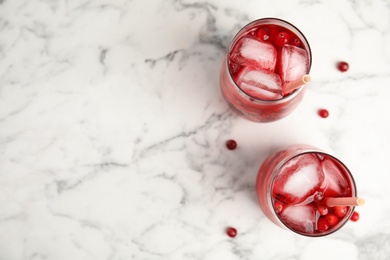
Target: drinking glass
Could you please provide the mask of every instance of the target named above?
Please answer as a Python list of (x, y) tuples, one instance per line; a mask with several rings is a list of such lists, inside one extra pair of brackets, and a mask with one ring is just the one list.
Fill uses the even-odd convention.
[[(289, 229), (298, 234), (313, 237), (324, 236), (339, 230), (350, 218), (356, 205), (360, 203), (358, 198), (354, 179), (348, 168), (338, 159), (322, 150), (308, 145), (301, 144), (287, 147), (272, 154), (264, 161), (259, 170), (257, 180), (256, 189), (259, 202), (263, 211), (268, 218), (279, 226)], [(335, 200), (342, 203), (337, 204)], [(350, 201), (345, 204), (345, 200)]]
[(281, 119), (289, 114), (296, 108), (303, 98), (305, 90), (305, 83), (293, 91), (284, 92), (285, 86), (298, 81), (310, 71), (312, 60), (310, 46), (304, 35), (295, 26), (288, 22), (277, 18), (264, 18), (253, 21), (242, 28), (233, 39), (220, 70), (220, 88), (225, 99), (230, 106), (244, 117), (255, 122), (270, 122)]

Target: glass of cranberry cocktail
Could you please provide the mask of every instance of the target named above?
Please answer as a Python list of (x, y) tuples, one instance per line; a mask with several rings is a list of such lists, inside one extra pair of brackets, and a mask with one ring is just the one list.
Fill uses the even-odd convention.
[(271, 122), (283, 118), (292, 112), (302, 100), (305, 90), (304, 85), (296, 89), (290, 90), (286, 87), (299, 80), (310, 71), (312, 59), (309, 43), (301, 32), (293, 25), (283, 20), (275, 18), (264, 18), (252, 22), (242, 28), (234, 38), (222, 65), (220, 75), (220, 85), (223, 96), (230, 105), (244, 117), (255, 122)]
[[(319, 149), (306, 145), (294, 145), (270, 155), (263, 163), (258, 173), (256, 189), (261, 208), (268, 218), (280, 226), (285, 227), (298, 234), (313, 237), (328, 235), (340, 229), (350, 218), (354, 210), (354, 205), (345, 205), (343, 201), (356, 198), (357, 192), (355, 183), (352, 174), (342, 162), (333, 156)], [(342, 203), (334, 203), (335, 200)]]

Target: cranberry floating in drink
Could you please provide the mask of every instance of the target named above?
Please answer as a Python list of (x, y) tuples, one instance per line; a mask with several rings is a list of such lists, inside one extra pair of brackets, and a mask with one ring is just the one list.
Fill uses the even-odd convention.
[(357, 197), (356, 186), (352, 175), (344, 164), (336, 158), (316, 148), (305, 145), (296, 145), (285, 150), (279, 151), (267, 158), (259, 170), (257, 181), (257, 192), (260, 204), (265, 214), (274, 222), (299, 234), (312, 237), (328, 235), (340, 229), (350, 218), (354, 211), (354, 206), (363, 205), (365, 200)]
[(295, 109), (303, 97), (304, 87), (310, 80), (309, 72), (311, 65), (311, 53), (309, 44), (302, 33), (293, 25), (285, 21), (274, 18), (267, 18), (257, 20), (247, 25), (237, 33), (221, 67), (220, 84), (223, 95), (229, 104), (237, 111), (247, 119), (258, 122), (271, 122), (285, 117)]

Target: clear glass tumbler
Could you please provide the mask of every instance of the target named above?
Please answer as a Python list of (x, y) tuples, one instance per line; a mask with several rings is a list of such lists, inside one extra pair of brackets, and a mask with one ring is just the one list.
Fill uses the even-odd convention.
[(305, 90), (304, 85), (290, 92), (283, 92), (287, 84), (298, 80), (310, 72), (312, 60), (310, 46), (304, 35), (293, 25), (283, 20), (275, 18), (263, 18), (252, 22), (242, 28), (234, 38), (221, 67), (220, 76), (220, 85), (223, 96), (233, 109), (247, 119), (257, 122), (271, 122), (283, 118), (292, 112), (302, 100)]

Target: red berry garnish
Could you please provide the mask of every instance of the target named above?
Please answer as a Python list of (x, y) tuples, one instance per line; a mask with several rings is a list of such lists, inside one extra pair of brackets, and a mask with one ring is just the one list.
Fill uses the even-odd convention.
[(281, 32), (277, 33), (274, 40), (276, 44), (277, 45), (282, 47), (284, 45), (288, 43), (291, 38), (291, 35), (288, 33), (284, 31), (279, 31)]
[(325, 218), (321, 217), (320, 217), (317, 222), (317, 230), (321, 231), (325, 231), (329, 229), (329, 225), (327, 220)]
[(236, 141), (234, 140), (229, 140), (226, 142), (226, 146), (229, 150), (233, 150), (236, 149), (237, 145)]
[(338, 222), (338, 217), (335, 215), (333, 214), (329, 214), (325, 216), (325, 218), (327, 221), (329, 225), (329, 226), (333, 226), (337, 224)]
[(295, 37), (291, 42), (291, 44), (298, 47), (301, 46), (301, 42), (299, 38)]
[(267, 27), (267, 28), (269, 32), (269, 41), (274, 41), (275, 38), (279, 31), (280, 30), (276, 27), (271, 26)]
[(321, 191), (316, 191), (313, 197), (313, 200), (317, 202), (321, 201), (323, 198), (323, 192)]
[(355, 211), (354, 213), (353, 211), (352, 217), (351, 215), (350, 220), (354, 222), (358, 221), (360, 217), (359, 213)]
[(283, 208), (283, 204), (279, 202), (276, 201), (274, 204), (274, 209), (277, 214), (280, 214), (278, 213), (282, 212)]
[(270, 37), (270, 35), (268, 29), (264, 28), (259, 28), (257, 31), (256, 35), (259, 40), (263, 41), (267, 41)]
[(318, 213), (322, 216), (324, 216), (328, 214), (329, 212), (328, 207), (324, 205), (319, 205), (317, 208)]
[(226, 234), (230, 237), (234, 238), (237, 234), (237, 230), (236, 229), (232, 227), (228, 227), (226, 230)]
[(337, 66), (338, 70), (341, 72), (346, 72), (349, 68), (349, 64), (346, 62), (342, 61), (338, 63)]
[(230, 61), (229, 64), (229, 69), (232, 74), (234, 74), (238, 73), (242, 66), (236, 63)]
[(323, 118), (327, 118), (329, 115), (329, 111), (325, 109), (320, 109), (318, 112), (319, 116)]
[(333, 209), (333, 213), (338, 217), (344, 217), (346, 214), (348, 210), (347, 206), (335, 206)]

